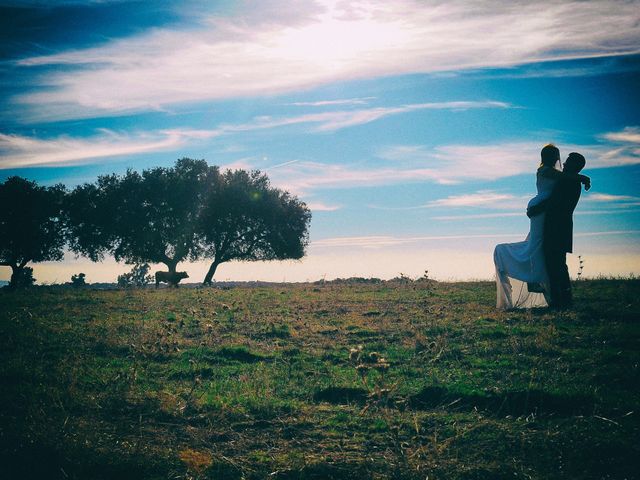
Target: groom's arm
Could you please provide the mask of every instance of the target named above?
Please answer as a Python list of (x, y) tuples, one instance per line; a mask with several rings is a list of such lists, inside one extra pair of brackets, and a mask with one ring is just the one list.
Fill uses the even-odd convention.
[(538, 204), (528, 208), (526, 213), (529, 218), (535, 217), (536, 216), (546, 211), (548, 202), (548, 200), (544, 200)]

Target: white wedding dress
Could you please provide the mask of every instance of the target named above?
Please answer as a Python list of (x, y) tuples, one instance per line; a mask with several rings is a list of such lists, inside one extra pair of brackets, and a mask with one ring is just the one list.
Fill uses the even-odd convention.
[[(546, 214), (542, 213), (530, 219), (530, 232), (523, 242), (496, 245), (494, 252), (494, 260), (496, 271), (497, 293), (497, 309), (544, 307), (548, 305), (549, 299), (549, 283), (545, 263), (543, 248), (544, 219)], [(538, 171), (536, 181), (537, 195), (529, 201), (528, 207), (536, 205), (549, 197), (557, 180), (543, 176)]]

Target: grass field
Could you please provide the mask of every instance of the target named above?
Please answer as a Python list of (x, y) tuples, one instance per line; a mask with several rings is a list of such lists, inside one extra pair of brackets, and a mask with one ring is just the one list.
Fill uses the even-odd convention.
[(405, 283), (297, 285), (226, 289), (198, 288), (99, 291), (46, 286), (18, 293), (0, 292), (1, 478), (139, 479), (143, 478), (248, 479), (471, 479), (640, 478), (640, 280), (590, 280), (575, 283), (576, 309), (567, 312), (533, 311), (495, 311), (495, 286), (491, 283), (439, 283), (427, 281)]

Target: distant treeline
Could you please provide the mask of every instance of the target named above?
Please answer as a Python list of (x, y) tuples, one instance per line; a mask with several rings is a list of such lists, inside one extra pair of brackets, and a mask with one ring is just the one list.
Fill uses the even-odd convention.
[(108, 254), (129, 264), (164, 263), (169, 273), (176, 274), (178, 263), (187, 260), (211, 259), (211, 265), (202, 283), (210, 284), (219, 264), (233, 260), (244, 261), (298, 259), (305, 256), (311, 213), (306, 204), (287, 192), (271, 186), (268, 177), (259, 171), (229, 170), (222, 171), (216, 166), (209, 166), (206, 161), (183, 158), (170, 168), (157, 167), (139, 172), (129, 170), (123, 175), (102, 175), (93, 183), (85, 183), (70, 191), (62, 184), (46, 187), (17, 176), (8, 178), (0, 187), (0, 265), (12, 267), (11, 287), (33, 283), (28, 262), (57, 261), (63, 258), (65, 247), (98, 263)]

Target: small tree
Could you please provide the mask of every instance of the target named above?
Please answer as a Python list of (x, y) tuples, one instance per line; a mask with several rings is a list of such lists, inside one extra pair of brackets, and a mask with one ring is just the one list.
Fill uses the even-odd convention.
[(77, 288), (86, 286), (86, 280), (85, 282), (86, 275), (83, 273), (78, 273), (80, 274), (76, 274), (72, 275), (71, 280), (71, 284), (72, 286)]
[(36, 280), (33, 276), (33, 269), (30, 267), (24, 267), (16, 273), (12, 275), (11, 280), (9, 287), (13, 289), (18, 289), (30, 287), (34, 284)]
[(87, 256), (94, 261), (100, 261), (106, 253), (111, 253), (117, 261), (138, 264), (150, 262), (166, 264), (169, 271), (175, 273), (177, 264), (186, 259), (196, 260), (200, 253), (196, 232), (199, 215), (207, 183), (207, 177), (217, 170), (210, 168), (204, 160), (181, 159), (171, 168), (155, 168), (138, 173), (130, 170), (123, 176), (113, 175), (101, 176), (95, 184), (86, 184), (76, 188), (71, 194), (68, 208), (71, 243), (71, 248), (76, 252)]
[(117, 282), (119, 286), (124, 288), (129, 287), (142, 287), (152, 282), (154, 278), (149, 274), (150, 266), (146, 263), (144, 264), (138, 264), (134, 265), (131, 271), (127, 273), (118, 276)]
[(199, 233), (205, 256), (213, 260), (203, 282), (210, 285), (218, 265), (232, 260), (245, 261), (295, 259), (303, 258), (308, 240), (308, 230), (311, 214), (306, 205), (295, 197), (284, 191), (271, 187), (267, 176), (257, 171), (249, 172), (242, 170), (235, 170), (209, 177), (210, 182), (205, 203), (200, 216)]
[(34, 182), (15, 176), (0, 184), (0, 265), (12, 267), (10, 287), (15, 288), (33, 283), (33, 276), (25, 270), (28, 263), (62, 259), (65, 240), (65, 232), (62, 211), (65, 190), (62, 185), (47, 187), (39, 186)]

